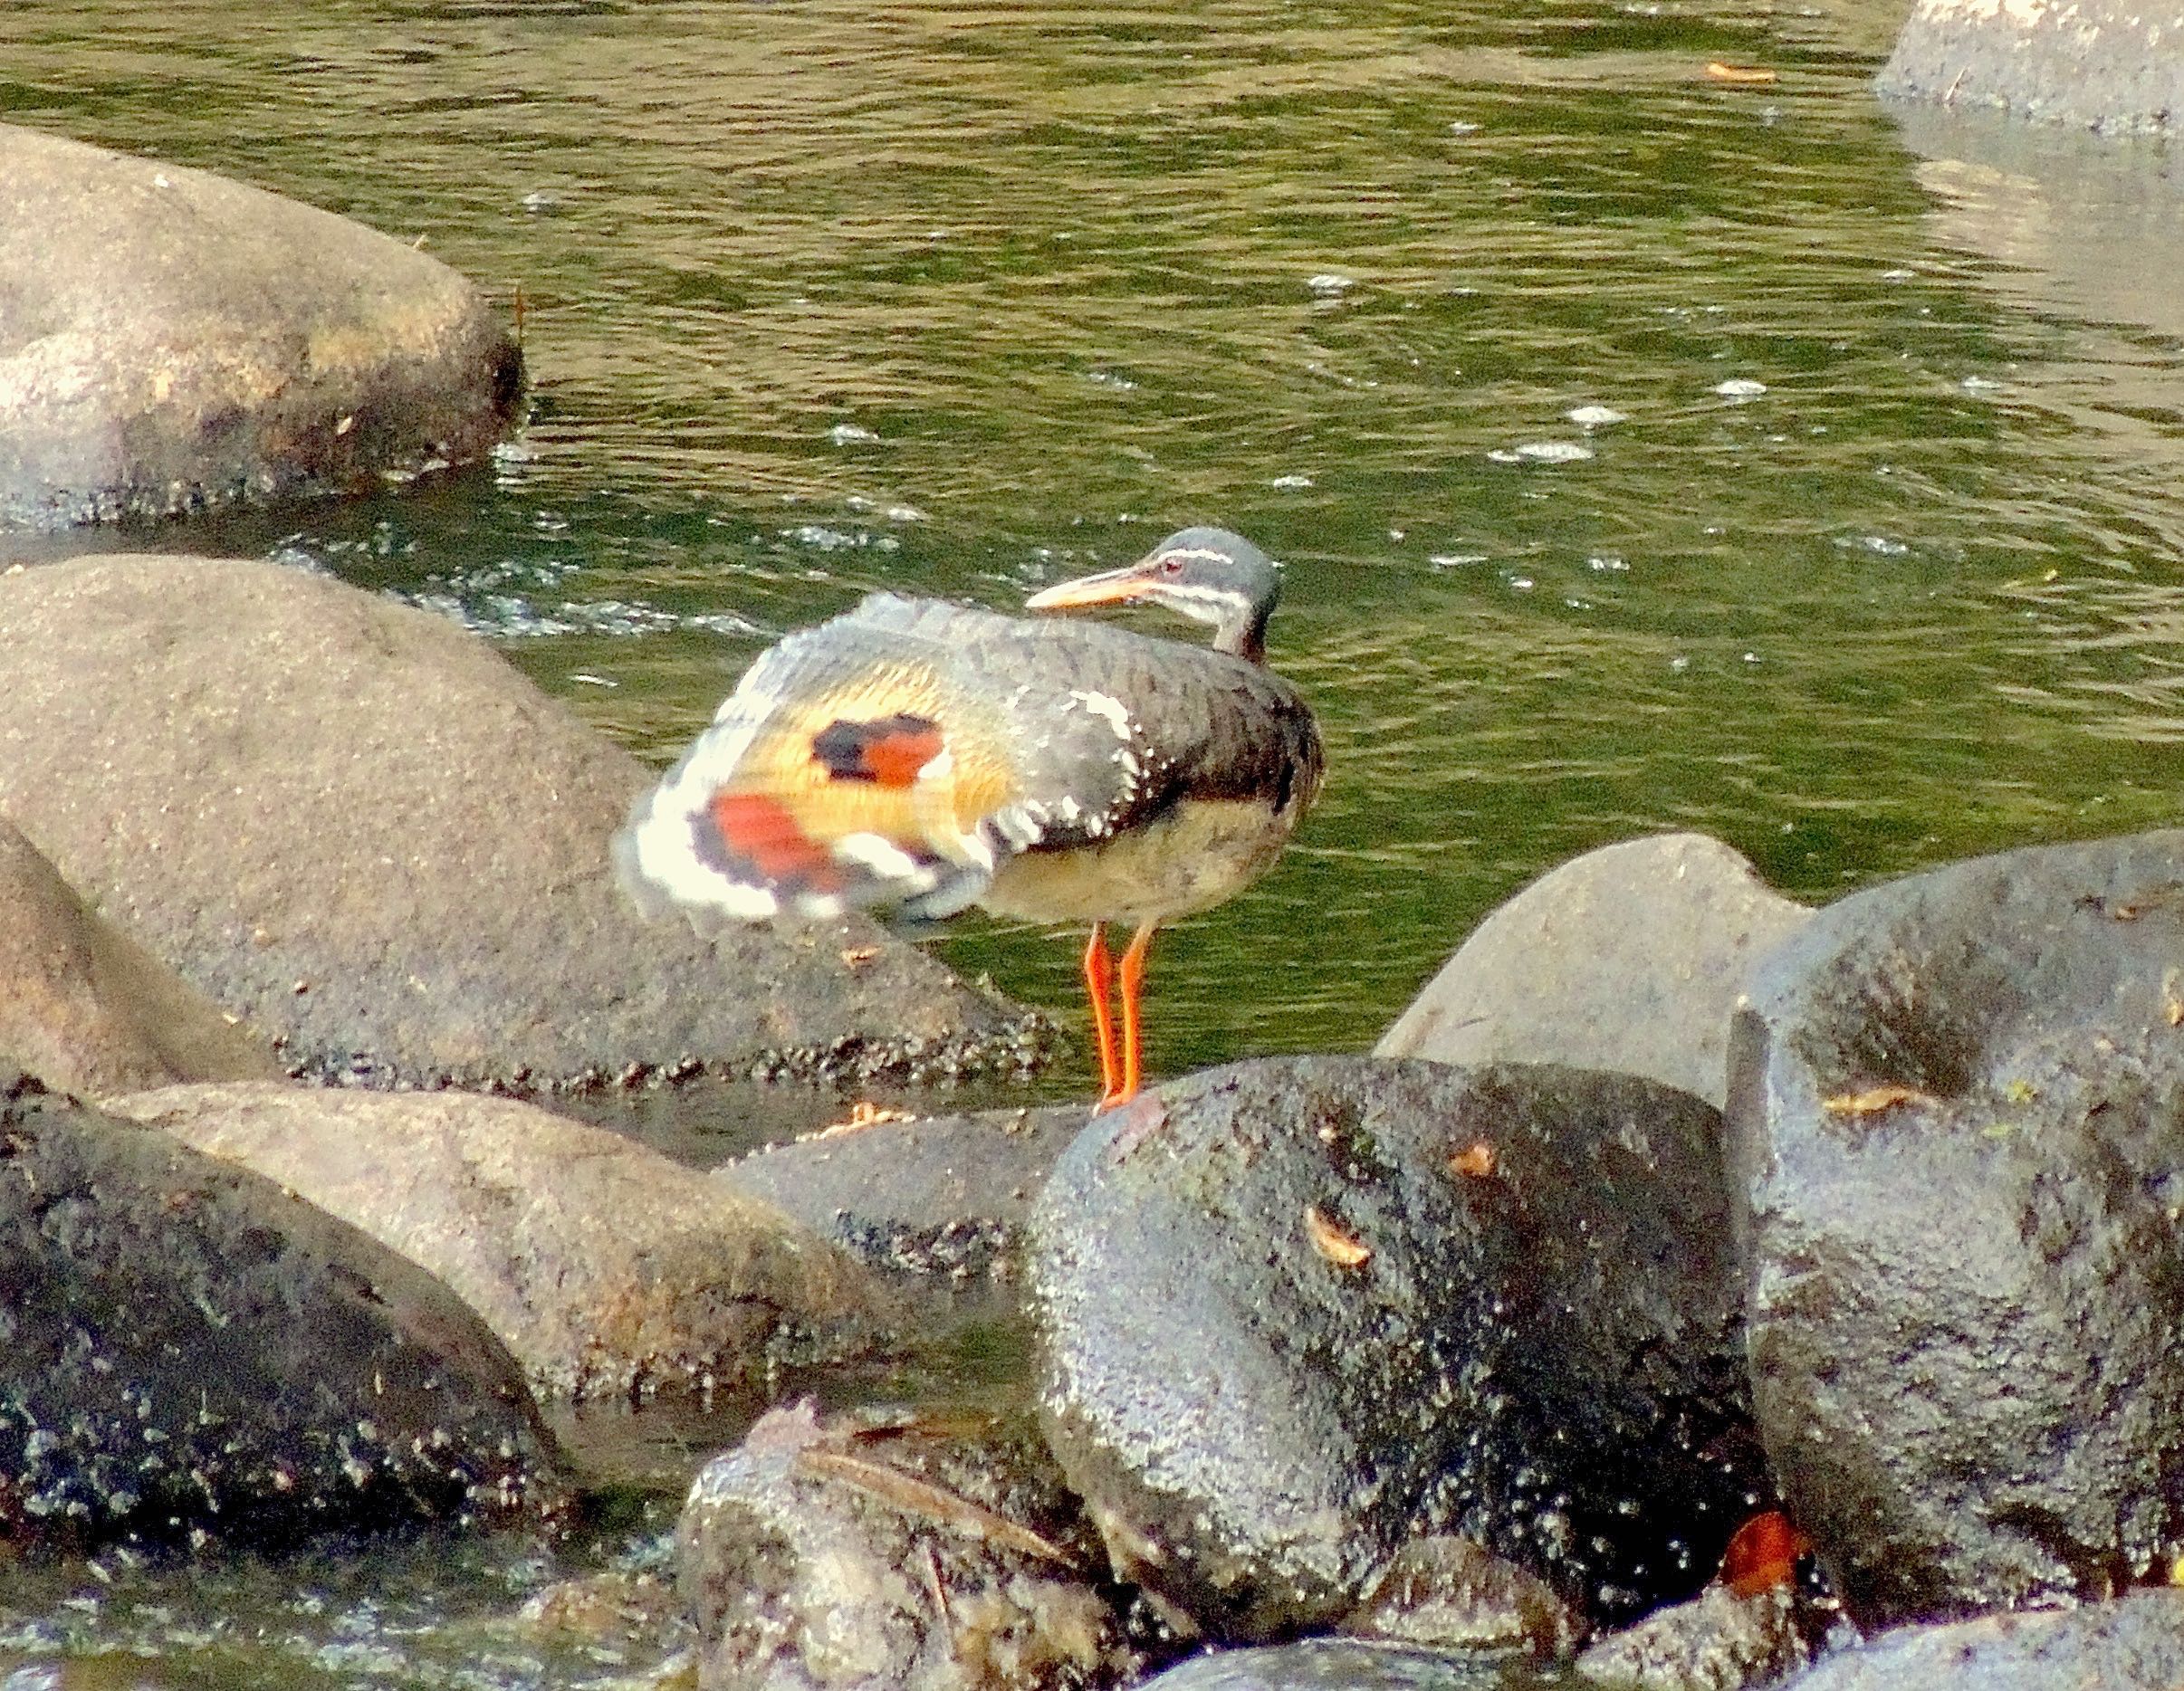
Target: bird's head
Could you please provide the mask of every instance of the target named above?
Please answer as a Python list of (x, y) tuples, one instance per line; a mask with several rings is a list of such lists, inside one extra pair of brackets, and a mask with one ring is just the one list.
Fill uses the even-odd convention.
[(1280, 593), (1279, 565), (1250, 541), (1221, 528), (1193, 527), (1171, 535), (1131, 566), (1064, 581), (1030, 597), (1027, 609), (1065, 609), (1127, 602), (1153, 603), (1214, 626), (1213, 647), (1257, 662), (1263, 661), (1265, 627)]

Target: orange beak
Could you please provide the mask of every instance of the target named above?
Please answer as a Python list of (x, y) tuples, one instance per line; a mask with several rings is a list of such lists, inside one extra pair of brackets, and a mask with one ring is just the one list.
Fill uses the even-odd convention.
[(1032, 596), (1026, 602), (1026, 609), (1037, 610), (1071, 609), (1136, 600), (1147, 596), (1156, 584), (1134, 566), (1082, 577), (1054, 585)]

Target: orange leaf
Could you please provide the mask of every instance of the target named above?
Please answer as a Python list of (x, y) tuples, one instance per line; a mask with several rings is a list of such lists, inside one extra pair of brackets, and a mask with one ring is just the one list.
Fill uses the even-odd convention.
[(1730, 84), (1756, 86), (1772, 84), (1777, 80), (1777, 73), (1770, 69), (1733, 65), (1715, 60), (1705, 64), (1705, 72), (1710, 78)]
[(1316, 1207), (1308, 1207), (1304, 1217), (1308, 1233), (1315, 1248), (1324, 1258), (1340, 1267), (1357, 1267), (1369, 1261), (1373, 1254), (1370, 1247), (1339, 1228)]
[(1812, 1549), (1810, 1539), (1780, 1511), (1767, 1511), (1750, 1517), (1734, 1533), (1724, 1552), (1719, 1579), (1735, 1596), (1749, 1597), (1791, 1582), (1795, 1576), (1795, 1562)]

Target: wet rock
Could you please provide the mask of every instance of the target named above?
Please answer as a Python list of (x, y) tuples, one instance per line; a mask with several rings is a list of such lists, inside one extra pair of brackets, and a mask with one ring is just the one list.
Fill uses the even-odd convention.
[(729, 1189), (779, 1206), (871, 1266), (966, 1283), (1012, 1275), (1020, 1229), (1055, 1161), (1090, 1118), (1087, 1107), (1078, 1104), (876, 1123), (867, 1127), (826, 1133), (761, 1151), (715, 1170), (713, 1178)]
[(29, 129), (0, 125), (0, 525), (43, 527), (177, 514), (238, 502), (349, 489), (479, 458), (515, 424), (522, 400), (522, 358), (510, 332), (466, 280), (409, 245), (347, 219), (205, 172), (126, 156)]
[(2184, 1682), (2184, 1591), (2151, 1590), (2075, 1610), (2000, 1615), (1948, 1624), (1905, 1627), (1831, 1657), (1784, 1685), (1784, 1691), (2169, 1691)]
[(1378, 1574), (1358, 1608), (1343, 1620), (1341, 1630), (1355, 1636), (1430, 1648), (1518, 1652), (1543, 1660), (1568, 1656), (1583, 1635), (1583, 1622), (1545, 1581), (1462, 1537), (1424, 1536), (1401, 1546)]
[(1145, 1683), (1141, 1691), (1499, 1691), (1507, 1682), (1501, 1663), (1492, 1659), (1346, 1639), (1318, 1638), (1282, 1646), (1220, 1651), (1195, 1658)]
[(77, 1546), (116, 1538), (195, 1541), (206, 1533), (254, 1548), (277, 1547), (319, 1531), (521, 1518), (560, 1505), (564, 1491), (518, 1369), (481, 1322), (432, 1276), (260, 1177), (206, 1159), (157, 1131), (95, 1113), (18, 1077), (0, 1092), (0, 1531)]
[(1732, 1065), (1729, 1140), (1750, 1266), (1751, 1352), (1757, 1410), (1790, 1509), (1861, 1626), (2103, 1592), (2170, 1564), (2184, 1538), (2184, 832), (2023, 851), (1969, 862), (1871, 890), (1829, 908), (1756, 971)]
[(1809, 911), (1767, 888), (1741, 855), (1710, 836), (1687, 832), (1633, 841), (1593, 851), (1556, 868), (1490, 914), (1382, 1038), (1374, 1055), (1455, 1063), (1550, 1062), (1644, 1075), (1722, 1105), (1728, 1027), (1750, 962), (1809, 920)]
[(78, 559), (0, 577), (0, 673), (8, 675), (9, 710), (0, 721), (0, 802), (66, 877), (217, 1003), (286, 1040), (289, 1059), (317, 1074), (373, 1081), (634, 1075), (690, 1059), (771, 1064), (791, 1047), (933, 1068), (1018, 1062), (1021, 1020), (916, 951), (858, 921), (796, 930), (739, 928), (702, 940), (682, 922), (646, 924), (613, 883), (607, 844), (651, 773), (541, 693), (485, 645), (443, 619), (298, 570), (242, 561), (120, 556)]
[(1422, 1533), (1458, 1532), (1541, 1576), (1595, 1619), (1627, 1615), (1698, 1588), (1767, 1482), (1748, 1412), (1739, 1289), (1729, 1255), (1717, 1114), (1701, 1101), (1633, 1076), (1524, 1065), (1479, 1068), (1321, 1057), (1247, 1063), (1177, 1081), (1095, 1123), (1061, 1159), (1031, 1224), (1030, 1281), (1043, 1348), (1045, 1426), (1064, 1468), (1091, 1505), (1118, 1567), (1230, 1639), (1264, 1638), (1331, 1623), (1351, 1610), (1398, 1546)]
[(198, 1151), (266, 1176), (433, 1273), (484, 1317), (541, 1391), (578, 1396), (751, 1385), (779, 1365), (838, 1360), (872, 1346), (887, 1314), (868, 1277), (779, 1209), (736, 1196), (630, 1139), (519, 1103), (452, 1093), (382, 1094), (258, 1084), (168, 1088), (109, 1101), (113, 1111), (161, 1128)]
[(1991, 0), (1918, 0), (1876, 81), (1882, 94), (1964, 108), (1999, 108), (2024, 118), (2122, 134), (2168, 133), (2184, 127), (2184, 45), (2179, 43), (2179, 16), (2173, 7), (2146, 6), (2131, 0), (2075, 0), (2067, 7), (1991, 4)]
[(1011, 1434), (982, 1421), (969, 1426), (820, 1424), (808, 1405), (763, 1416), (740, 1447), (712, 1461), (694, 1485), (679, 1532), (680, 1584), (702, 1638), (699, 1684), (705, 1691), (746, 1687), (869, 1687), (869, 1691), (944, 1691), (953, 1687), (1090, 1687), (1130, 1682), (1143, 1668), (1117, 1613), (1093, 1582), (1101, 1576), (1097, 1543), (1027, 1428)]
[(53, 1089), (91, 1096), (195, 1080), (269, 1078), (280, 1073), (269, 1046), (211, 1003), (110, 922), (90, 910), (31, 843), (5, 817), (0, 816), (0, 1048)]
[(1794, 1587), (1781, 1584), (1745, 1596), (1716, 1583), (1694, 1599), (1656, 1612), (1632, 1627), (1594, 1643), (1578, 1657), (1575, 1668), (1579, 1681), (1612, 1691), (1737, 1691), (1769, 1685), (1806, 1664), (1811, 1658)]

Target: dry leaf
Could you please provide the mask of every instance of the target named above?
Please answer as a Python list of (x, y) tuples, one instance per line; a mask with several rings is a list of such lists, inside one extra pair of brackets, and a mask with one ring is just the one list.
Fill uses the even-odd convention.
[(854, 1132), (884, 1123), (917, 1120), (914, 1113), (906, 1110), (884, 1106), (867, 1101), (857, 1101), (851, 1105), (849, 1116), (844, 1121), (829, 1124), (808, 1137), (820, 1139)]
[(1749, 1517), (1737, 1529), (1725, 1550), (1719, 1576), (1720, 1582), (1737, 1596), (1748, 1597), (1794, 1582), (1797, 1560), (1812, 1550), (1811, 1540), (1779, 1510), (1770, 1510)]
[(1329, 1262), (1345, 1268), (1360, 1266), (1370, 1260), (1373, 1251), (1356, 1237), (1344, 1231), (1316, 1207), (1308, 1206), (1304, 1217), (1308, 1233), (1316, 1250)]
[(1449, 1164), (1453, 1173), (1475, 1179), (1490, 1178), (1496, 1172), (1497, 1156), (1492, 1145), (1483, 1140), (1478, 1140), (1463, 1150), (1454, 1153), (1449, 1158)]
[(1854, 1094), (1840, 1094), (1823, 1099), (1821, 1108), (1832, 1116), (1859, 1117), (1881, 1113), (1901, 1104), (1936, 1105), (1939, 1101), (1916, 1088), (1897, 1084), (1883, 1084)]
[(2179, 971), (2174, 968), (2165, 971), (2161, 984), (2164, 1014), (2168, 1025), (2173, 1027), (2184, 1025), (2184, 992), (2179, 991)]
[(1733, 65), (1715, 60), (1705, 64), (1705, 73), (1710, 78), (1727, 83), (1755, 86), (1772, 84), (1777, 80), (1777, 73), (1770, 69)]
[(807, 1473), (829, 1475), (904, 1514), (913, 1515), (988, 1543), (997, 1544), (1040, 1560), (1067, 1566), (1074, 1565), (1069, 1553), (1041, 1535), (954, 1492), (886, 1464), (815, 1447), (808, 1447), (796, 1452), (794, 1464)]

